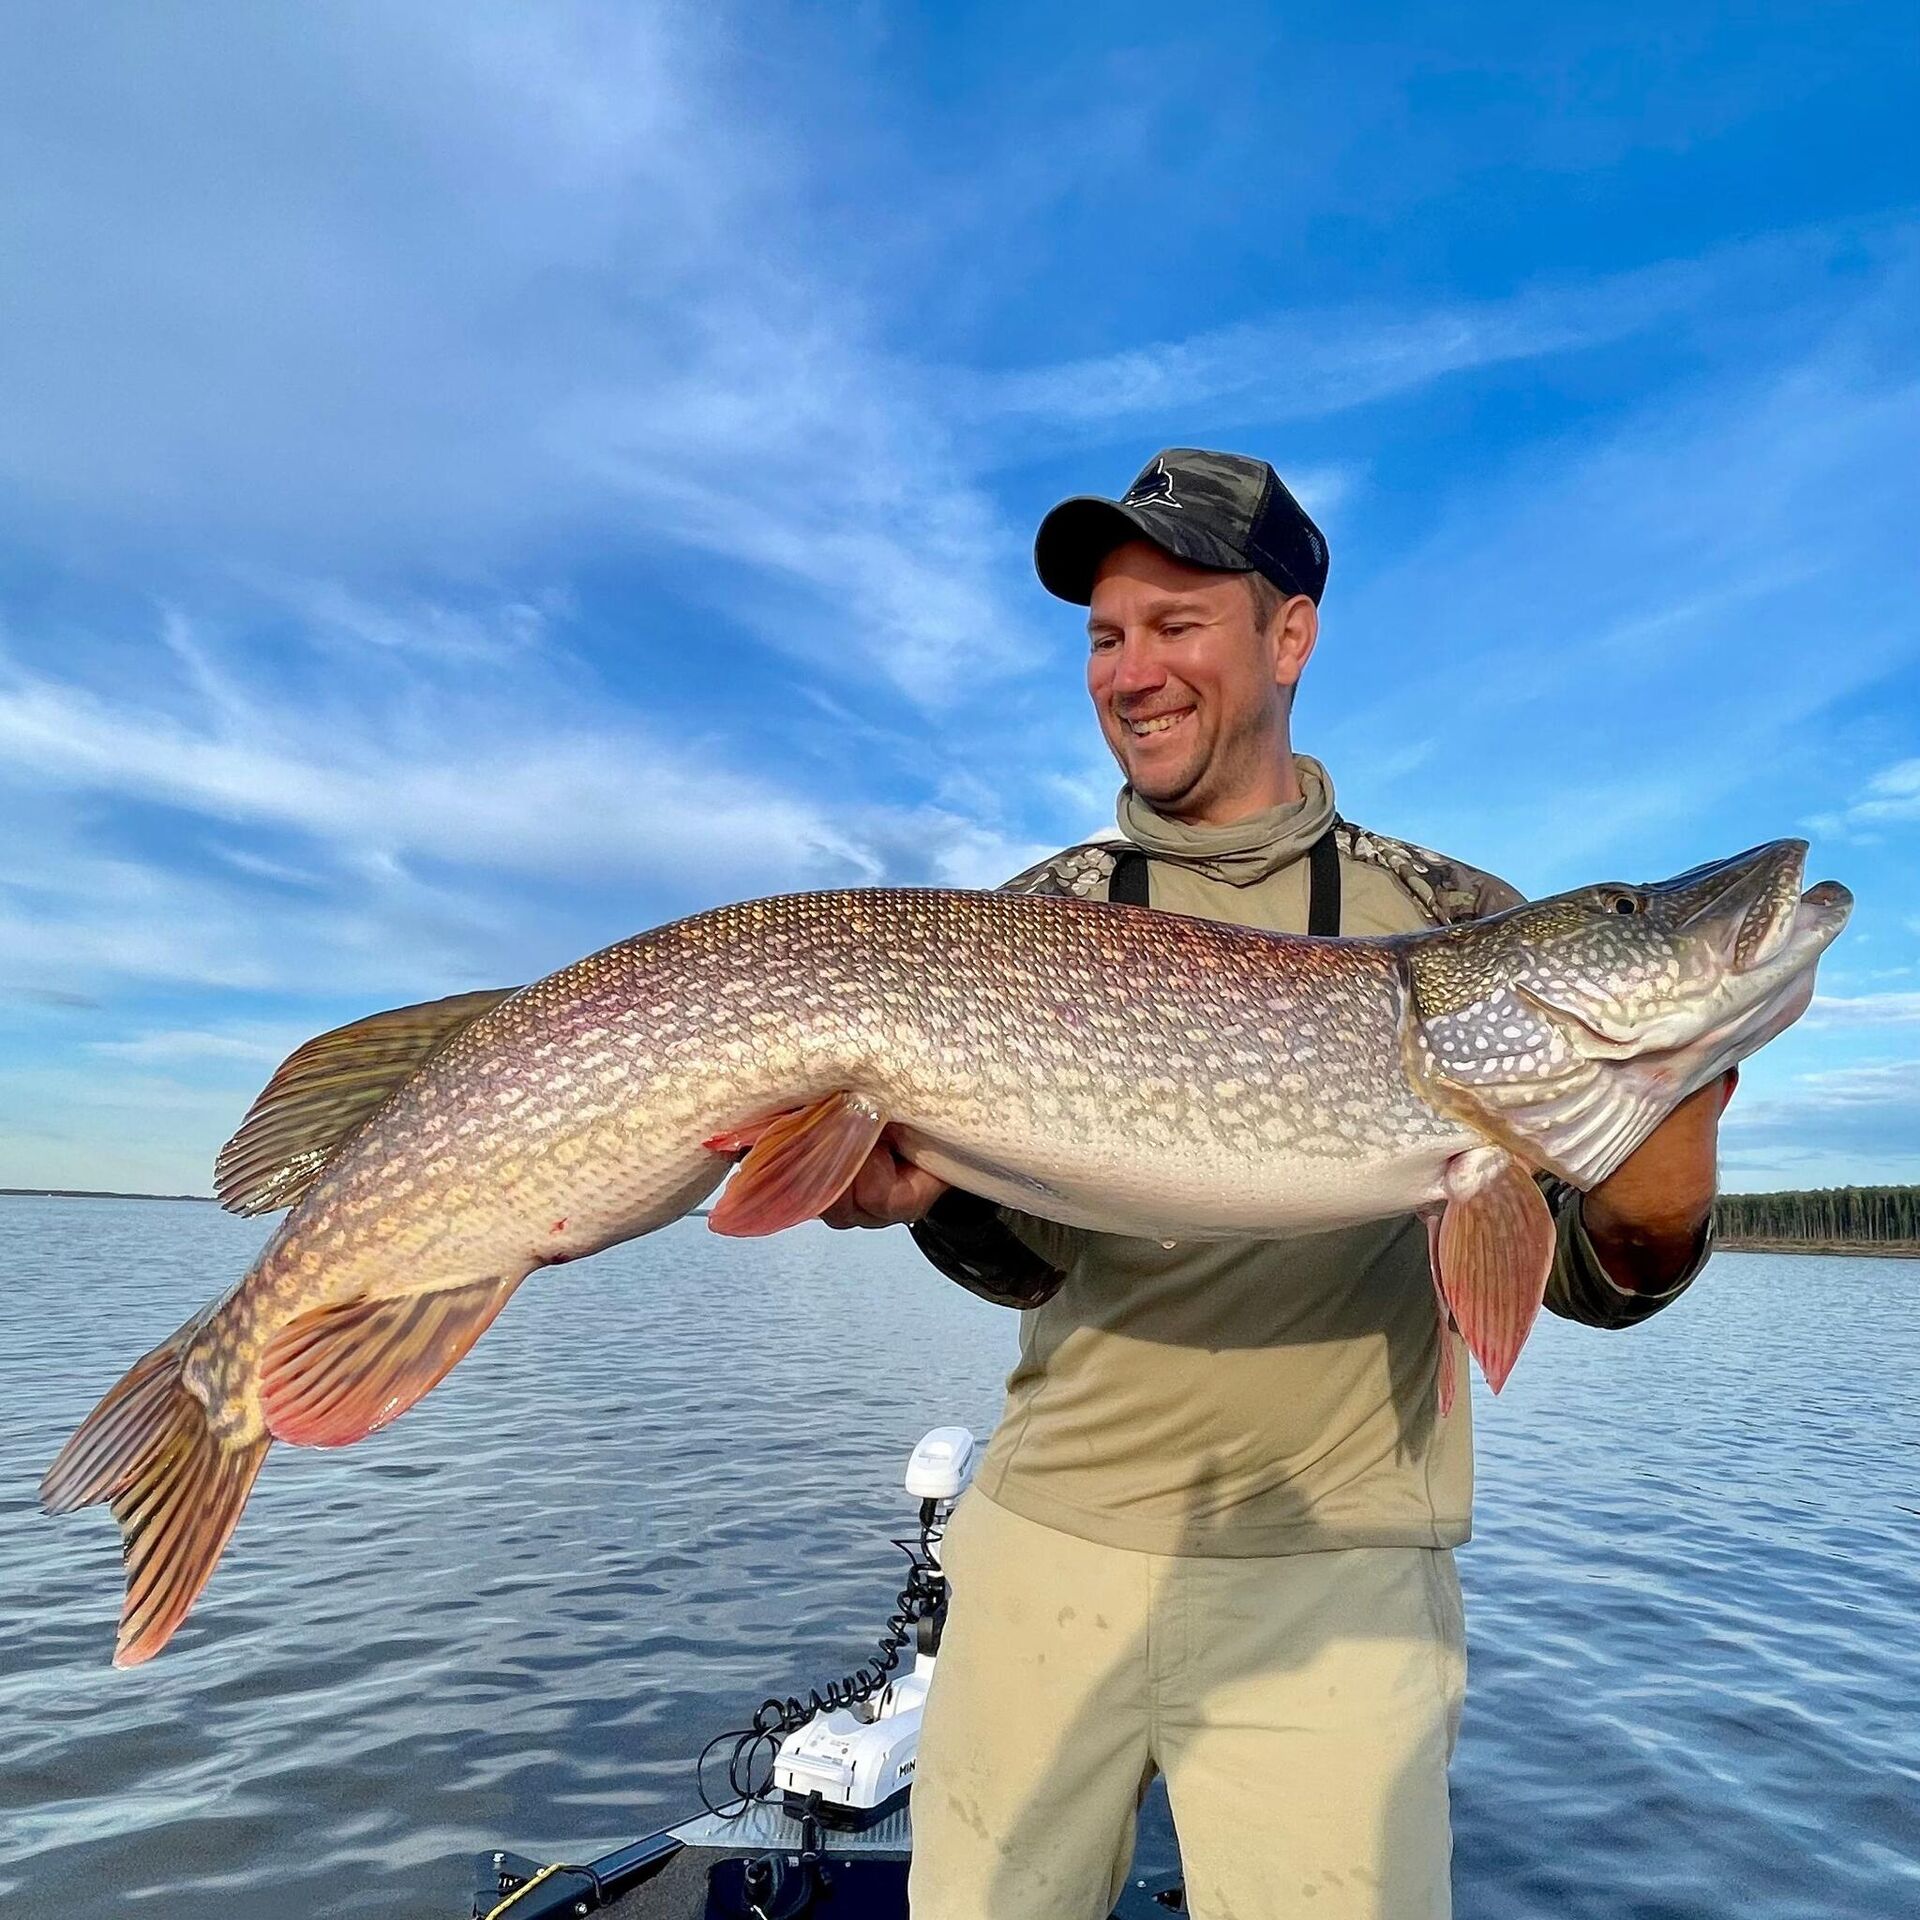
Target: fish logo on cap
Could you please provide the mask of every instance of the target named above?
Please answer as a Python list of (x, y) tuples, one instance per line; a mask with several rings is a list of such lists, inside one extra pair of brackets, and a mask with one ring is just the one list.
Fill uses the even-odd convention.
[(1166, 468), (1162, 458), (1156, 458), (1152, 464), (1135, 482), (1122, 499), (1122, 506), (1137, 507), (1152, 505), (1182, 508), (1183, 504), (1175, 497), (1172, 477)]

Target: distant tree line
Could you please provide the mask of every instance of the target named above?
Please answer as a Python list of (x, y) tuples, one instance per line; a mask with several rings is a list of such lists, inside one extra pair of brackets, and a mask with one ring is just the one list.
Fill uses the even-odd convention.
[(1789, 1243), (1920, 1244), (1920, 1186), (1835, 1187), (1809, 1191), (1721, 1194), (1715, 1208), (1716, 1233), (1725, 1241), (1751, 1240)]

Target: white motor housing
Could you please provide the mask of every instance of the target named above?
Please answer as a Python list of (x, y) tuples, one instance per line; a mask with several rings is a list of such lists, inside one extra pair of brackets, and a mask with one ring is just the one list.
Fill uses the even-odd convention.
[(926, 1692), (931, 1679), (933, 1658), (919, 1655), (912, 1671), (887, 1689), (870, 1705), (856, 1710), (838, 1709), (816, 1716), (783, 1743), (772, 1769), (775, 1790), (798, 1801), (818, 1792), (824, 1819), (859, 1824), (864, 1816), (877, 1815), (912, 1783)]
[[(819, 1713), (784, 1740), (774, 1761), (772, 1787), (795, 1804), (817, 1795), (820, 1814), (827, 1822), (861, 1825), (881, 1816), (912, 1784), (923, 1711), (937, 1658), (932, 1652), (920, 1652), (910, 1671), (859, 1706)], [(918, 1499), (936, 1503), (934, 1532), (971, 1477), (976, 1449), (973, 1434), (963, 1426), (947, 1426), (929, 1431), (913, 1450), (905, 1475), (905, 1489)]]
[(949, 1502), (957, 1498), (970, 1479), (974, 1464), (975, 1441), (971, 1431), (962, 1426), (946, 1426), (929, 1431), (917, 1444), (909, 1460), (904, 1479), (905, 1491), (918, 1498)]

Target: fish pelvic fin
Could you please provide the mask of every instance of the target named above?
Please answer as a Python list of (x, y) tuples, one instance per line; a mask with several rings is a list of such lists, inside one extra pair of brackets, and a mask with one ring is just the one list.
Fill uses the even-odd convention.
[(248, 1443), (232, 1444), (212, 1432), (204, 1405), (181, 1378), (187, 1329), (135, 1364), (82, 1423), (43, 1478), (39, 1492), (44, 1510), (57, 1514), (106, 1500), (121, 1532), (126, 1585), (113, 1664), (121, 1668), (141, 1664), (164, 1647), (206, 1585), (236, 1525), (270, 1443), (265, 1436)]
[(274, 1437), (300, 1445), (322, 1447), (347, 1446), (391, 1423), (437, 1385), (474, 1346), (525, 1276), (505, 1280), (489, 1279), (458, 1287), (382, 1298), (363, 1296), (316, 1309), (292, 1320), (269, 1341), (261, 1364), (261, 1394), (267, 1426)]
[(1446, 1168), (1446, 1200), (1432, 1243), (1436, 1287), (1493, 1392), (1498, 1393), (1508, 1379), (1542, 1304), (1555, 1253), (1555, 1230), (1551, 1211), (1527, 1167), (1500, 1147), (1480, 1147), (1456, 1156)]
[(706, 1143), (713, 1151), (728, 1152), (751, 1140), (750, 1148), (707, 1220), (711, 1231), (735, 1237), (764, 1236), (818, 1216), (846, 1190), (882, 1133), (887, 1120), (877, 1107), (861, 1096), (842, 1091), (734, 1134), (719, 1136)]
[(281, 1064), (216, 1158), (215, 1188), (223, 1208), (247, 1216), (289, 1207), (300, 1199), (348, 1136), (453, 1037), (518, 989), (476, 991), (378, 1013), (309, 1039)]

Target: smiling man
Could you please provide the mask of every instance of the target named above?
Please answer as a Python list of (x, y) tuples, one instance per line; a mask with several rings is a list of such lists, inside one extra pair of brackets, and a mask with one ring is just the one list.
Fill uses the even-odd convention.
[[(1410, 1217), (1292, 1241), (1173, 1244), (1064, 1228), (952, 1191), (881, 1144), (827, 1219), (840, 1227), (910, 1222), (927, 1257), (962, 1285), (1026, 1310), (1005, 1413), (945, 1546), (953, 1599), (918, 1765), (912, 1903), (915, 1920), (1100, 1920), (1125, 1878), (1138, 1802), (1156, 1771), (1166, 1777), (1193, 1913), (1214, 1920), (1420, 1920), (1450, 1912), (1447, 1772), (1465, 1685), (1464, 1633), (1452, 1549), (1469, 1537), (1472, 1471), (1469, 1395), (1437, 1412), (1441, 1340), (1423, 1224)], [(1504, 909), (1520, 896), (1490, 875), (1340, 820), (1327, 770), (1291, 748), (1293, 691), (1315, 647), (1328, 554), (1321, 534), (1268, 464), (1241, 456), (1171, 448), (1118, 501), (1077, 497), (1047, 515), (1036, 542), (1036, 570), (1051, 593), (1089, 608), (1088, 689), (1121, 773), (1120, 840), (1072, 847), (1009, 885), (1118, 899), (1280, 931), (1388, 935)], [(1589, 1325), (1625, 1328), (1686, 1287), (1705, 1256), (1719, 1115), (1731, 1082), (1696, 1094), (1594, 1193), (1553, 1190), (1559, 1242), (1547, 1305)]]

